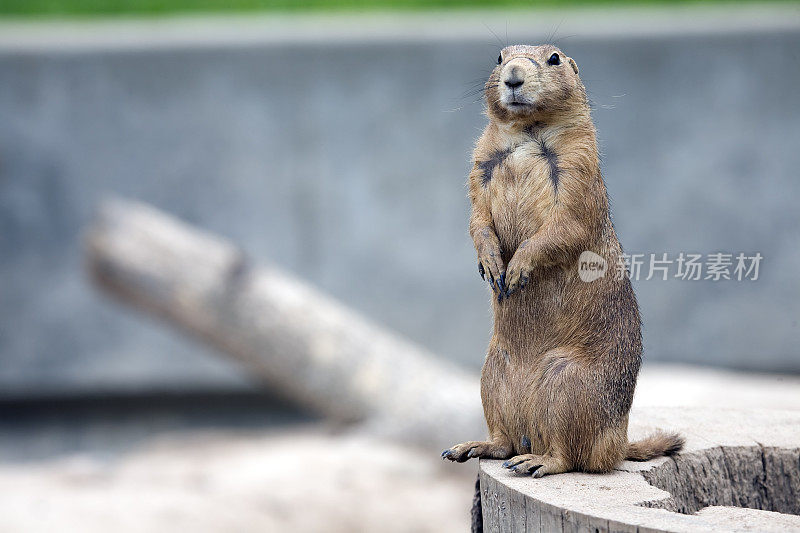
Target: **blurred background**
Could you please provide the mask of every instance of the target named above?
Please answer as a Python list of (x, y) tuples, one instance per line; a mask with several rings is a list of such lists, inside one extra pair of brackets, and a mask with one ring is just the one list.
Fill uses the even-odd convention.
[[(576, 61), (590, 97), (617, 231), (628, 253), (761, 253), (758, 280), (701, 281), (642, 279), (634, 281), (644, 321), (645, 364), (636, 405), (712, 405), (800, 409), (800, 281), (800, 213), (794, 201), (800, 195), (797, 87), (800, 82), (800, 4), (593, 1), (485, 2), (474, 0), (329, 2), (178, 0), (0, 0), (0, 486), (15, 492), (1, 504), (0, 530), (53, 527), (145, 530), (258, 528), (305, 531), (332, 530), (460, 531), (466, 529), (475, 466), (440, 465), (429, 449), (389, 441), (332, 420), (273, 387), (233, 358), (155, 315), (139, 312), (95, 288), (86, 272), (85, 233), (104, 197), (115, 196), (144, 202), (195, 227), (235, 243), (254, 265), (271, 265), (303, 281), (467, 375), (477, 376), (490, 333), (489, 297), (476, 272), (475, 253), (467, 231), (466, 178), (472, 146), (486, 121), (479, 89), (505, 44), (553, 42)], [(481, 437), (453, 434), (453, 442)]]

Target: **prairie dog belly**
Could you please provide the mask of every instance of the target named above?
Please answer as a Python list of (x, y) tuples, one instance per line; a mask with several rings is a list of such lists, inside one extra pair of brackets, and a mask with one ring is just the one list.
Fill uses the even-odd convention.
[(490, 199), (489, 203), (496, 233), (500, 241), (504, 259), (508, 260), (522, 241), (532, 236), (540, 227), (555, 203), (555, 187), (551, 176), (552, 168), (539, 143), (532, 141), (518, 147), (510, 153), (496, 171), (488, 189)]

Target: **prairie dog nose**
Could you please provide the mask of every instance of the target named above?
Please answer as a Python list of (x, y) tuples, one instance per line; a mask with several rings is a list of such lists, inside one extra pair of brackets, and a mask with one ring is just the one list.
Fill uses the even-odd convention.
[(506, 75), (504, 81), (505, 85), (510, 88), (515, 88), (523, 85), (524, 81), (524, 73), (523, 69), (515, 65)]

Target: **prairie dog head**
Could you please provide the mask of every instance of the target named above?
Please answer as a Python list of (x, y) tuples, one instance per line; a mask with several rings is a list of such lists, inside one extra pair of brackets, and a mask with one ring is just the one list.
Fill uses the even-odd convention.
[(578, 67), (574, 60), (552, 45), (529, 46), (525, 45), (506, 46), (501, 52), (497, 64), (486, 83), (485, 92), (490, 117), (501, 122), (526, 122), (543, 119), (586, 109), (587, 105), (585, 91), (578, 75)]

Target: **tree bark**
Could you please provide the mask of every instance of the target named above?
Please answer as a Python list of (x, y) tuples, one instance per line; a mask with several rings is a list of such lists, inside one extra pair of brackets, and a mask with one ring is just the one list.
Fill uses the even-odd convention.
[(88, 269), (98, 285), (121, 300), (162, 317), (217, 347), (221, 352), (237, 359), (272, 389), (288, 399), (338, 421), (364, 421), (372, 430), (421, 444), (447, 446), (459, 441), (481, 438), (485, 433), (477, 379), (380, 327), (295, 278), (272, 267), (251, 265), (240, 249), (228, 241), (193, 228), (146, 205), (120, 200), (105, 201), (86, 236)]

